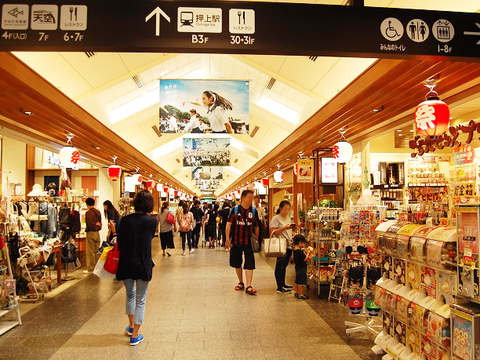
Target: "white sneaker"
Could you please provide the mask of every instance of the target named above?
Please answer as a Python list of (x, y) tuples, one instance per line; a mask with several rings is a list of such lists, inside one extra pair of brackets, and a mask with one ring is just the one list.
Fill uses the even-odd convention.
[(83, 274), (90, 274), (93, 272), (87, 271), (89, 270), (85, 270), (84, 269)]
[(185, 251), (184, 253), (183, 251), (182, 256), (186, 256)]
[(191, 255), (194, 251), (194, 249), (191, 249), (190, 252)]

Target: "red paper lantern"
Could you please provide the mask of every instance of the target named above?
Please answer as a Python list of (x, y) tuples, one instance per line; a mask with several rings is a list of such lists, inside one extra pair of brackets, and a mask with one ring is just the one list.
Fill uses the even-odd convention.
[(269, 179), (267, 178), (263, 178), (262, 180), (263, 186), (269, 186)]
[(415, 111), (415, 125), (418, 132), (426, 136), (438, 136), (444, 134), (449, 127), (450, 113), (448, 106), (436, 96), (434, 97), (430, 97), (425, 101), (418, 105)]
[(298, 176), (298, 162), (294, 164), (294, 175), (297, 176)]
[(237, 190), (238, 194), (241, 194), (241, 190), (239, 190), (241, 189)]
[(151, 180), (147, 180), (146, 185), (147, 185), (147, 189), (151, 190), (152, 189), (153, 189), (155, 185), (155, 181), (150, 179)]
[(109, 177), (112, 181), (117, 181), (119, 178), (121, 174), (121, 167), (117, 165), (113, 164), (114, 165), (109, 166), (107, 170), (107, 173)]

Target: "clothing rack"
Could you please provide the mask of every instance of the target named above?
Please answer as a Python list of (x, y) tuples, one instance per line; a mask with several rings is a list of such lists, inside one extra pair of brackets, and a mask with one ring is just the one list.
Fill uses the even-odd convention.
[[(5, 241), (5, 254), (8, 277), (5, 279), (12, 281), (14, 285), (12, 290), (14, 291), (6, 296), (13, 296), (11, 308), (0, 310), (0, 318), (7, 314), (11, 311), (15, 311), (16, 316), (16, 320), (4, 321), (0, 321), (0, 336), (18, 325), (22, 325), (21, 315), (16, 292), (16, 286), (10, 259), (10, 256), (8, 246)], [(4, 234), (9, 234), (9, 225), (12, 223), (4, 222), (0, 224), (4, 230)], [(2, 261), (5, 262), (5, 260)]]

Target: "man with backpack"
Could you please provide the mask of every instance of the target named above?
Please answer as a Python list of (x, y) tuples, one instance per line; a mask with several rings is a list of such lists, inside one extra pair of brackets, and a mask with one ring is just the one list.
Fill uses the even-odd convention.
[[(226, 247), (231, 249), (230, 254), (230, 266), (235, 268), (239, 282), (234, 290), (240, 291), (245, 288), (246, 294), (254, 295), (258, 292), (252, 287), (253, 271), (255, 268), (255, 262), (254, 253), (252, 245), (252, 237), (254, 233), (258, 239), (259, 231), (259, 224), (258, 213), (252, 206), (254, 195), (252, 190), (244, 190), (241, 195), (241, 203), (233, 208), (230, 213), (226, 228), (226, 232), (227, 242)], [(242, 262), (243, 263), (246, 277), (246, 289), (243, 280)]]
[(87, 270), (83, 272), (86, 274), (93, 272), (97, 261), (97, 257), (96, 252), (100, 245), (100, 231), (102, 228), (102, 219), (101, 214), (99, 210), (95, 208), (95, 199), (91, 198), (87, 198), (85, 202), (88, 209), (85, 215), (86, 229), (86, 254)]

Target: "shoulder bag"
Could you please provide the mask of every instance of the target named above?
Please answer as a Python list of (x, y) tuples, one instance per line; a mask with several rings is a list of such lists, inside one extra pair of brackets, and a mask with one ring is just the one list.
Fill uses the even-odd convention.
[(172, 225), (176, 224), (175, 223), (175, 217), (171, 211), (169, 211), (166, 217), (166, 222)]
[(264, 248), (265, 256), (270, 257), (283, 257), (286, 255), (287, 249), (287, 239), (283, 237), (276, 237), (272, 235), (268, 238), (264, 239)]

